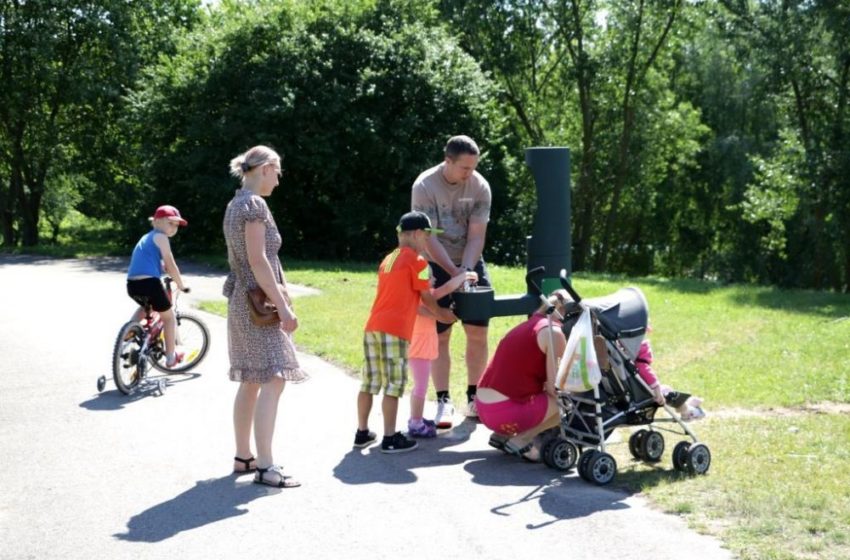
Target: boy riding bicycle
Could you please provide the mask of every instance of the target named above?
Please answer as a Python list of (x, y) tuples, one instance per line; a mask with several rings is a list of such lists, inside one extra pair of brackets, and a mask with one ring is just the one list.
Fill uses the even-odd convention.
[(183, 356), (175, 351), (176, 318), (171, 303), (160, 278), (163, 270), (171, 276), (179, 290), (187, 291), (179, 270), (171, 250), (169, 238), (175, 236), (179, 228), (188, 224), (174, 206), (164, 205), (156, 209), (154, 216), (148, 219), (152, 222), (152, 230), (140, 238), (133, 251), (127, 275), (127, 294), (140, 305), (132, 320), (139, 321), (145, 316), (145, 305), (149, 304), (154, 311), (158, 312), (164, 325), (166, 360), (166, 367), (172, 367), (181, 361)]

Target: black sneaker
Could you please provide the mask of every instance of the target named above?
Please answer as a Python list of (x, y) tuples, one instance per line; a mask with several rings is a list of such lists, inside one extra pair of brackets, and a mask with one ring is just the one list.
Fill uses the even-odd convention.
[(377, 437), (376, 433), (372, 432), (368, 430), (357, 430), (354, 441), (354, 447), (361, 448), (365, 447), (376, 441)]
[(402, 453), (414, 450), (418, 447), (418, 443), (416, 441), (406, 438), (401, 432), (397, 432), (392, 436), (384, 436), (381, 446), (381, 452), (386, 453)]

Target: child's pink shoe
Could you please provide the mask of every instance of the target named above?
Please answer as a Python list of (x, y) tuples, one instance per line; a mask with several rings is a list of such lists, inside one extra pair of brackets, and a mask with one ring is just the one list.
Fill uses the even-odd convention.
[(703, 401), (700, 397), (692, 396), (687, 399), (687, 400), (685, 404), (689, 406), (694, 408), (698, 408), (702, 406)]
[(411, 437), (426, 438), (431, 438), (436, 437), (436, 426), (433, 421), (426, 420), (422, 420), (418, 422), (409, 419), (408, 426), (408, 432)]
[(687, 406), (685, 411), (681, 415), (681, 420), (686, 421), (697, 420), (705, 417), (706, 415), (703, 409), (700, 407)]

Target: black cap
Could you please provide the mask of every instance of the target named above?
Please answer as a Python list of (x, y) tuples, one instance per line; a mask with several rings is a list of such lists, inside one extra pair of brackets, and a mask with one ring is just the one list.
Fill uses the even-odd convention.
[(422, 230), (433, 233), (442, 233), (443, 230), (432, 227), (429, 217), (425, 213), (417, 211), (411, 211), (402, 216), (396, 229), (398, 232)]

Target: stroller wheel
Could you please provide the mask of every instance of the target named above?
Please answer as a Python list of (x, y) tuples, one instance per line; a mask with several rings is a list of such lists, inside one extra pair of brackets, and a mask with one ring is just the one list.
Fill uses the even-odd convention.
[(587, 471), (587, 467), (590, 462), (597, 451), (593, 449), (589, 449), (589, 450), (583, 453), (580, 458), (578, 462), (578, 473), (582, 479), (588, 482), (593, 482), (589, 476)]
[(642, 439), (640, 443), (641, 457), (647, 462), (654, 463), (660, 460), (665, 448), (665, 444), (663, 436), (659, 432), (649, 431)]
[(598, 485), (605, 485), (611, 482), (616, 474), (617, 467), (614, 457), (607, 453), (597, 452), (588, 463), (585, 468), (588, 480)]
[(706, 474), (711, 464), (711, 455), (708, 447), (705, 444), (699, 443), (690, 447), (687, 453), (687, 466), (690, 473), (699, 475)]
[(632, 434), (629, 439), (629, 449), (632, 456), (638, 460), (644, 460), (644, 457), (642, 453), (642, 439), (650, 432), (645, 429), (640, 429)]
[(682, 441), (677, 443), (672, 452), (672, 458), (674, 469), (681, 472), (684, 472), (688, 470), (687, 457), (688, 451), (691, 445), (690, 442)]
[(578, 450), (574, 444), (561, 438), (557, 438), (549, 441), (545, 446), (543, 450), (543, 457), (545, 464), (551, 468), (557, 469), (563, 471), (567, 471), (574, 467), (578, 458)]

